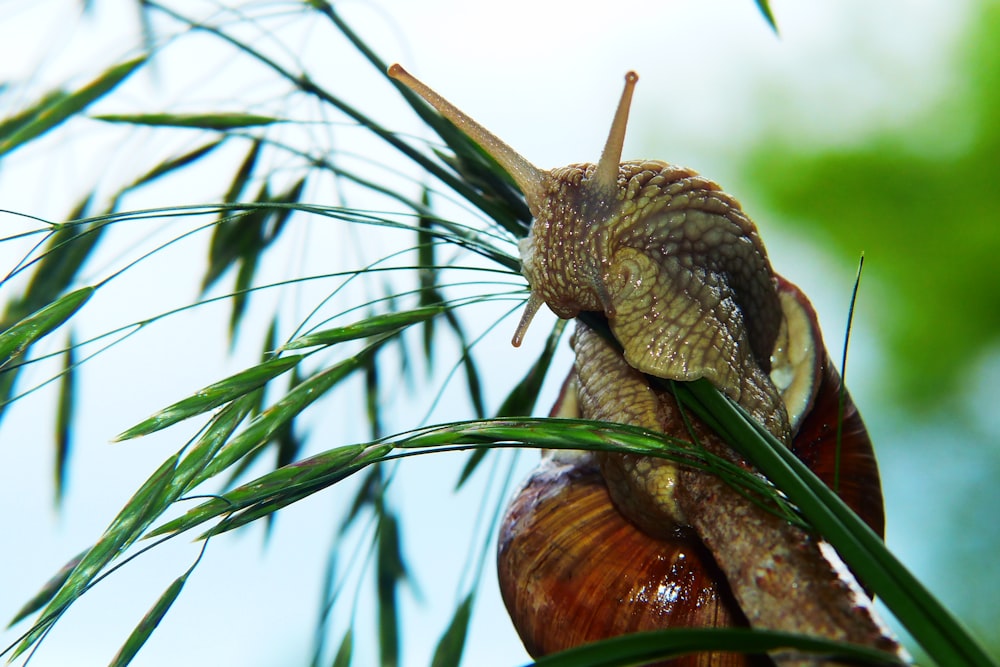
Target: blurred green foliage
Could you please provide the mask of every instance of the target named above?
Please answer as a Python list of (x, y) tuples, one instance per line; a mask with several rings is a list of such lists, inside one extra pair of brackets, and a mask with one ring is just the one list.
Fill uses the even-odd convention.
[(806, 220), (811, 234), (829, 242), (827, 249), (853, 262), (865, 251), (866, 274), (890, 290), (891, 300), (878, 306), (878, 326), (893, 380), (885, 384), (892, 397), (914, 407), (923, 407), (958, 388), (961, 379), (1000, 339), (1000, 188), (996, 183), (1000, 167), (1000, 4), (991, 0), (977, 6), (955, 62), (949, 94), (919, 120), (882, 130), (852, 145), (818, 148), (786, 134), (764, 136), (745, 164), (743, 176), (755, 189), (765, 205), (788, 219)]

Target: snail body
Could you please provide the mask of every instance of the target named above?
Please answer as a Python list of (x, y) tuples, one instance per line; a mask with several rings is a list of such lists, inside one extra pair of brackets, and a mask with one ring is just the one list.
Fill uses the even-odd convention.
[[(554, 414), (635, 425), (696, 442), (710, 453), (750, 469), (722, 440), (689, 414), (651, 377), (683, 381), (706, 378), (797, 454), (829, 485), (838, 477), (841, 496), (879, 534), (884, 524), (877, 466), (864, 425), (828, 358), (811, 305), (798, 289), (774, 273), (756, 228), (735, 199), (693, 171), (658, 161), (620, 161), (629, 105), (637, 76), (630, 72), (600, 162), (542, 171), (395, 64), (388, 73), (415, 91), (493, 156), (521, 188), (534, 219), (529, 236), (519, 243), (522, 267), (532, 292), (513, 341), (517, 346), (542, 303), (563, 319), (588, 311), (603, 314), (615, 341), (609, 341), (579, 321), (573, 342), (577, 359)], [(549, 454), (509, 507), (499, 542), (499, 575), (506, 605), (530, 654), (537, 656), (597, 639), (645, 629), (741, 625), (809, 634), (901, 652), (875, 615), (862, 589), (829, 545), (747, 499), (716, 475), (662, 459), (610, 453)], [(749, 657), (705, 654), (687, 659), (689, 665), (746, 665)], [(781, 665), (806, 664), (797, 657), (784, 657)]]

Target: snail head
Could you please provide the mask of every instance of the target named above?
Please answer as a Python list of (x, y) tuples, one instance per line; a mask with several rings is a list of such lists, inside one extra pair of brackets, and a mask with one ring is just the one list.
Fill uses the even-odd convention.
[[(692, 170), (659, 161), (621, 161), (630, 102), (638, 76), (630, 71), (600, 161), (543, 171), (396, 64), (388, 74), (412, 89), (482, 147), (505, 169), (523, 192), (534, 219), (530, 233), (519, 245), (523, 271), (532, 291), (512, 343), (519, 345), (535, 313), (544, 302), (559, 317), (570, 318), (585, 310), (604, 313), (631, 366), (657, 377), (678, 380), (706, 378), (759, 418), (782, 408), (767, 374), (783, 318), (776, 279), (754, 224), (743, 212), (738, 202)], [(778, 423), (775, 435), (784, 436), (785, 427)]]

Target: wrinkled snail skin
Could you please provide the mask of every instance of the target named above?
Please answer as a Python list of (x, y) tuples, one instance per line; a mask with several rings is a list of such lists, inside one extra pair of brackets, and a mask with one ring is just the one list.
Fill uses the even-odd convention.
[[(544, 178), (544, 192), (528, 237), (519, 244), (523, 270), (535, 299), (545, 302), (556, 315), (569, 319), (582, 311), (604, 312), (630, 366), (655, 376), (677, 380), (709, 379), (782, 440), (789, 440), (784, 408), (767, 373), (781, 320), (781, 309), (770, 264), (755, 227), (736, 202), (714, 183), (690, 170), (657, 161), (636, 161), (619, 164), (614, 195), (604, 194), (593, 181), (598, 165), (574, 165), (554, 170)], [(746, 312), (756, 313), (751, 321), (743, 317)]]
[[(573, 342), (576, 359), (557, 414), (632, 424), (688, 440), (694, 438), (712, 454), (749, 467), (706, 427), (687, 414), (649, 377), (683, 381), (706, 378), (802, 458), (831, 487), (839, 459), (839, 493), (874, 529), (881, 531), (883, 519), (877, 469), (864, 426), (851, 401), (845, 401), (842, 442), (836, 442), (841, 383), (827, 357), (812, 308), (801, 292), (774, 273), (756, 228), (734, 199), (693, 171), (656, 161), (620, 162), (629, 104), (637, 76), (630, 72), (600, 162), (542, 171), (396, 64), (388, 73), (415, 91), (495, 158), (521, 188), (535, 221), (519, 248), (531, 295), (513, 341), (517, 346), (542, 303), (563, 319), (589, 310), (605, 315), (617, 346), (579, 323)], [(504, 599), (526, 648), (535, 656), (617, 634), (661, 627), (749, 625), (855, 642), (901, 654), (901, 650), (877, 618), (861, 588), (830, 546), (755, 504), (714, 475), (660, 459), (604, 453), (597, 455), (549, 455), (512, 503), (502, 527), (498, 566)], [(711, 654), (680, 665), (747, 665), (749, 658)], [(796, 655), (771, 655), (782, 667), (816, 662)]]

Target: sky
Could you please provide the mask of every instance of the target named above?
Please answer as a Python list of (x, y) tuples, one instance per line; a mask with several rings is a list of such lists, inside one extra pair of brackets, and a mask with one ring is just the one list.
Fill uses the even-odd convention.
[[(734, 173), (729, 163), (765, 128), (792, 122), (815, 141), (845, 141), (915, 113), (945, 85), (946, 55), (962, 27), (963, 6), (955, 2), (916, 11), (903, 2), (775, 2), (781, 37), (774, 35), (750, 0), (688, 1), (622, 9), (609, 3), (513, 0), (502, 5), (445, 1), (344, 2), (342, 16), (388, 61), (397, 60), (541, 167), (597, 159), (627, 69), (640, 73), (624, 157), (653, 157), (691, 166), (726, 185)], [(225, 308), (207, 308), (142, 332), (101, 356), (81, 378), (81, 409), (68, 493), (60, 510), (52, 502), (51, 390), (41, 390), (17, 404), (0, 425), (0, 527), (5, 547), (0, 555), (0, 617), (9, 618), (59, 566), (93, 540), (134, 490), (135, 482), (177, 447), (184, 429), (130, 443), (108, 444), (112, 437), (150, 413), (243, 366), (250, 348), (237, 345), (234, 359), (224, 338), (202, 334), (225, 329)], [(329, 523), (351, 497), (350, 489), (335, 489), (284, 511), (266, 545), (259, 527), (213, 542), (177, 604), (133, 664), (288, 664), (310, 648), (321, 574), (332, 537)], [(392, 497), (407, 512), (406, 535), (419, 589), (404, 595), (406, 626), (404, 665), (425, 665), (461, 591), (458, 574), (467, 570), (485, 474), (456, 501), (450, 493), (464, 459), (457, 456), (417, 458), (400, 466)], [(41, 89), (105, 64), (134, 38), (136, 19), (132, 3), (94, 0), (94, 16), (77, 23), (78, 3), (0, 3), (0, 81), (35, 81)], [(178, 539), (109, 577), (69, 612), (33, 659), (32, 665), (104, 665), (157, 595), (197, 557), (199, 546)], [(0, 208), (56, 219), (70, 207), (105, 150), (108, 175), (133, 173), (143, 157), (84, 135), (61, 137), (0, 172)], [(192, 299), (200, 278), (185, 268), (201, 263), (205, 246), (192, 242), (141, 264), (107, 289), (80, 331), (98, 332)], [(169, 51), (175, 65), (126, 89), (122, 103), (141, 106), (147, 93), (183, 108), (225, 99), (237, 106), (252, 76), (233, 66), (201, 72), (212, 47)], [(776, 268), (809, 292), (828, 331), (840, 332), (852, 268), (833, 264), (802, 238), (767, 233), (774, 225), (757, 220)], [(381, 123), (406, 132), (420, 128), (387, 88), (379, 89), (316, 30), (295, 28), (290, 48), (315, 76), (335, 82), (348, 99), (379, 110)], [(528, 660), (504, 614), (488, 563), (467, 646), (466, 665), (513, 665)], [(862, 405), (878, 360), (862, 322), (853, 344), (855, 396)], [(130, 206), (210, 200), (207, 184), (181, 181), (129, 202)], [(353, 407), (343, 400), (308, 422), (314, 438), (342, 438)], [(141, 227), (102, 252), (107, 265), (164, 236)], [(502, 354), (483, 356), (483, 375), (506, 373), (507, 348)], [(16, 264), (26, 245), (0, 244), (2, 267)], [(545, 314), (529, 335), (525, 360), (542, 344)], [(359, 639), (357, 665), (371, 659), (371, 645)], [(194, 101), (183, 96), (191, 76), (202, 84)], [(515, 326), (509, 317), (494, 337), (501, 345)], [(26, 223), (6, 214), (0, 221), (7, 232)], [(534, 456), (526, 453), (517, 465), (518, 476), (526, 475)], [(204, 10), (206, 2), (174, 3), (193, 13)], [(20, 627), (0, 635), (4, 646), (15, 638)], [(372, 616), (362, 597), (357, 618)], [(491, 401), (502, 399), (501, 389), (487, 389)], [(357, 637), (372, 636), (361, 621)]]

